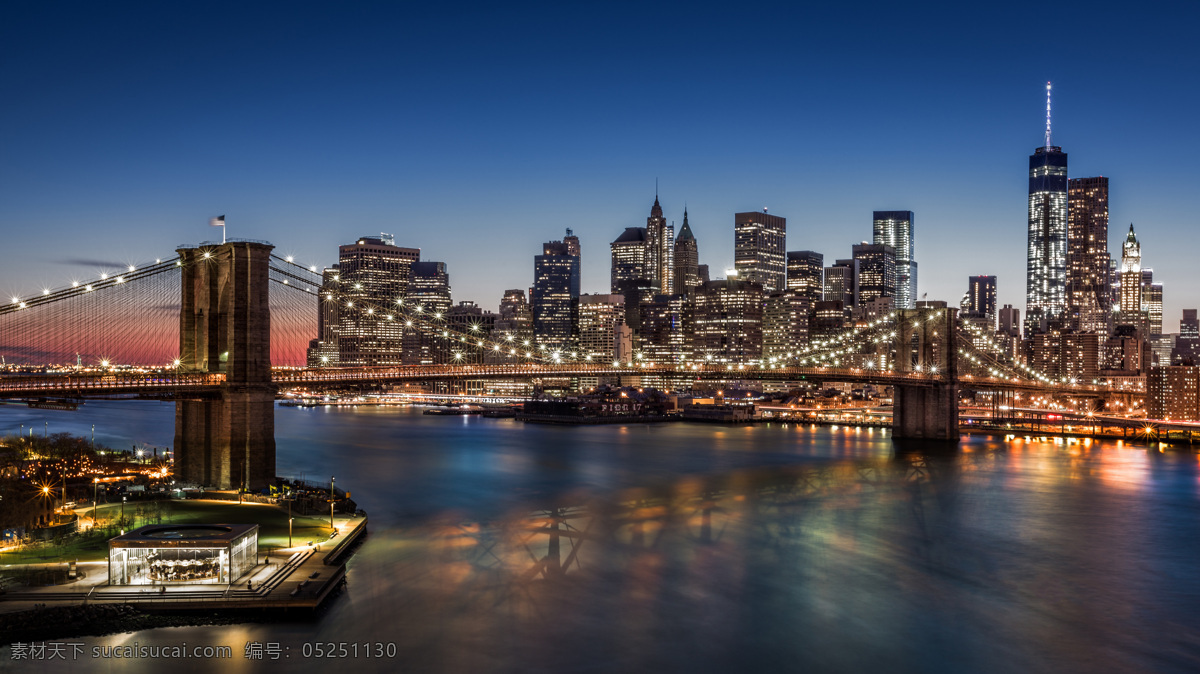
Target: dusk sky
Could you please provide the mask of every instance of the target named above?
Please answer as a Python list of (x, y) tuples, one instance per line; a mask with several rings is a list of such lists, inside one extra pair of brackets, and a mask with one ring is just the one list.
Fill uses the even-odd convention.
[(1045, 81), (1054, 82), (1054, 143), (1068, 152), (1070, 177), (1110, 177), (1110, 248), (1116, 256), (1131, 221), (1142, 240), (1143, 262), (1164, 285), (1164, 329), (1175, 332), (1181, 309), (1200, 307), (1196, 195), (1200, 181), (1200, 58), (1194, 44), (1196, 10), (1067, 3), (954, 4), (923, 8), (914, 3), (781, 5), (514, 4), (349, 6), (294, 3), (259, 10), (236, 3), (8, 3), (0, 27), (0, 214), (4, 231), (0, 292), (25, 295), (122, 265), (169, 257), (177, 244), (221, 237), (207, 219), (225, 213), (229, 236), (267, 240), (305, 264), (333, 264), (337, 245), (383, 231), (448, 267), (454, 297), (495, 310), (505, 288), (529, 288), (540, 245), (572, 228), (582, 241), (583, 292), (608, 292), (609, 243), (628, 226), (644, 226), (657, 185), (666, 217), (680, 226), (686, 202), (703, 262), (719, 277), (733, 262), (733, 213), (766, 207), (787, 219), (787, 249), (821, 251), (829, 261), (850, 256), (851, 244), (870, 239), (872, 210), (914, 210), (920, 294), (957, 304), (972, 274), (996, 274), (1000, 301), (1024, 309), (1028, 155), (1043, 142)]

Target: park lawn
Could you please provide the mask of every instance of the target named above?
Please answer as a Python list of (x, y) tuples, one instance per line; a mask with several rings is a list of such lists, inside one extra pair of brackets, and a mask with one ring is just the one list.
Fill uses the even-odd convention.
[[(161, 506), (161, 524), (211, 524), (256, 523), (260, 525), (258, 542), (260, 553), (267, 553), (288, 546), (288, 509), (270, 505), (216, 501), (186, 500), (157, 501)], [(26, 546), (21, 551), (0, 553), (0, 564), (28, 564), (79, 561), (102, 561), (107, 559), (109, 535), (102, 533), (84, 532), (61, 545), (48, 543)], [(294, 515), (292, 545), (301, 545), (328, 540), (332, 531), (327, 518)], [(135, 518), (131, 528), (160, 523), (157, 517)], [(109, 505), (99, 508), (102, 515), (112, 515), (118, 506)], [(133, 518), (135, 509), (128, 506), (127, 515)]]
[(74, 561), (103, 561), (107, 559), (107, 536), (87, 532), (74, 537), (68, 543), (61, 545), (55, 545), (49, 542), (43, 542), (27, 545), (18, 551), (0, 553), (0, 565), (13, 564), (63, 563)]
[[(233, 502), (188, 500), (164, 502), (163, 524), (259, 523), (259, 549), (265, 551), (288, 546), (288, 517), (286, 508), (277, 506), (251, 503), (238, 504)], [(318, 542), (327, 540), (332, 532), (327, 518), (294, 515), (293, 530), (293, 545), (304, 545), (309, 541)]]

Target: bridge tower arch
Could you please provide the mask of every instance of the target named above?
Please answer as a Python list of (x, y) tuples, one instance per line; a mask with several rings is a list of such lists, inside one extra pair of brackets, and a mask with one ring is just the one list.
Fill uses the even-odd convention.
[(942, 307), (938, 308), (906, 309), (897, 311), (897, 327), (893, 344), (895, 356), (894, 370), (899, 373), (923, 373), (925, 377), (911, 383), (899, 383), (893, 386), (893, 439), (933, 440), (958, 442), (960, 436), (958, 414), (957, 309)]
[(182, 275), (180, 322), (180, 370), (184, 372), (225, 375), (218, 392), (207, 397), (176, 401), (175, 466), (176, 480), (223, 489), (262, 489), (273, 482), (275, 475), (274, 401), (276, 389), (272, 382), (270, 352), (269, 267), (273, 245), (254, 242), (233, 242), (178, 250)]

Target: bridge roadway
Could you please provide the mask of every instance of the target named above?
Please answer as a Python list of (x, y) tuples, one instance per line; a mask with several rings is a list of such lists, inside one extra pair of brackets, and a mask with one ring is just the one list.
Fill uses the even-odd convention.
[[(282, 387), (331, 388), (356, 384), (396, 383), (408, 381), (439, 381), (473, 379), (526, 379), (559, 377), (670, 376), (700, 380), (748, 380), (849, 382), (888, 386), (898, 385), (931, 388), (947, 383), (942, 375), (927, 373), (901, 373), (871, 369), (843, 368), (766, 368), (746, 366), (708, 365), (678, 368), (662, 366), (639, 367), (583, 364), (516, 364), (512, 365), (449, 365), (340, 368), (274, 369), (272, 381)], [(59, 397), (93, 397), (128, 393), (202, 395), (216, 393), (225, 382), (224, 374), (181, 373), (169, 370), (153, 372), (77, 373), (0, 376), (0, 398)], [(1119, 392), (1108, 387), (1061, 384), (1055, 385), (966, 375), (956, 382), (964, 389), (987, 391), (1012, 391), (1046, 393), (1069, 393), (1082, 396), (1100, 396)]]

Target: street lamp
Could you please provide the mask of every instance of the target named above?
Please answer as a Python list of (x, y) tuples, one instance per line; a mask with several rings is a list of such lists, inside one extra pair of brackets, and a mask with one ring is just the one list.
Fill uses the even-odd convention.
[(335, 496), (334, 485), (335, 477), (331, 476), (330, 503), (331, 510), (330, 511), (330, 517), (331, 529), (335, 528), (334, 527), (334, 504)]
[(94, 477), (94, 488), (93, 511), (93, 521), (92, 525), (94, 529), (96, 525), (97, 510), (98, 502), (98, 485), (99, 479)]

